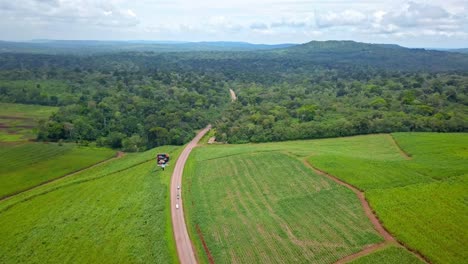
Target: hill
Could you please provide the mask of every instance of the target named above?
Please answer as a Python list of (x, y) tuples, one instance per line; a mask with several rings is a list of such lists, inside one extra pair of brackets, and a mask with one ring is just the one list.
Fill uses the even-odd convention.
[(356, 65), (380, 68), (383, 69), (414, 70), (427, 70), (431, 71), (458, 70), (468, 69), (468, 57), (466, 56), (441, 51), (437, 51), (422, 49), (415, 49), (405, 48), (397, 45), (360, 43), (352, 41), (313, 41), (311, 42), (283, 49), (271, 51), (273, 53), (277, 53), (286, 58), (292, 57), (299, 60), (313, 62), (319, 64), (323, 64), (329, 67), (335, 67), (340, 64), (351, 65)]
[(82, 40), (38, 40), (29, 42), (14, 42), (0, 41), (0, 53), (30, 53), (53, 54), (68, 54), (85, 55), (101, 53), (130, 52), (179, 52), (202, 51), (240, 51), (263, 50), (288, 47), (295, 44), (280, 44), (276, 45), (254, 44), (243, 42), (192, 42), (148, 41), (104, 41)]
[(468, 48), (464, 48), (460, 49), (451, 49), (447, 51), (453, 52), (466, 53), (468, 53)]

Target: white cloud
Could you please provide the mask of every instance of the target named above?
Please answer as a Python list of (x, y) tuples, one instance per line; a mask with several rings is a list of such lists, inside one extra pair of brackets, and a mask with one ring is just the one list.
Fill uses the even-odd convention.
[(0, 31), (3, 39), (62, 38), (87, 39), (149, 39), (196, 40), (221, 40), (250, 41), (267, 43), (298, 42), (332, 39), (350, 39), (367, 42), (395, 42), (405, 45), (427, 45), (432, 42), (436, 47), (440, 43), (449, 45), (466, 46), (468, 27), (468, 0), (380, 0), (332, 1), (310, 0), (201, 0), (197, 1), (187, 0), (0, 0)]
[(126, 9), (120, 8), (115, 4), (120, 2), (118, 1), (82, 0), (30, 0), (16, 1), (0, 0), (0, 14), (12, 19), (18, 18), (34, 20), (53, 25), (57, 23), (74, 24), (78, 24), (86, 26), (95, 26), (130, 27), (135, 26), (140, 22), (135, 12), (131, 9)]
[(449, 37), (456, 36), (464, 36), (466, 32), (466, 28), (468, 21), (467, 16), (458, 15), (451, 13), (440, 6), (429, 5), (424, 3), (408, 2), (401, 9), (397, 9), (386, 12), (380, 11), (374, 13), (374, 20), (371, 26), (370, 32), (377, 34), (393, 34), (399, 37), (435, 36), (445, 36)]
[(361, 25), (367, 22), (367, 17), (365, 14), (355, 10), (347, 10), (340, 12), (332, 12), (320, 13), (316, 12), (316, 20), (317, 26), (322, 28), (326, 27), (349, 26)]

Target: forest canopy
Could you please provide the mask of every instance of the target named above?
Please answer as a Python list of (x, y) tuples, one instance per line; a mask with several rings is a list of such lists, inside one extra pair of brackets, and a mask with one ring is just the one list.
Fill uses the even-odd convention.
[[(468, 128), (468, 54), (409, 49), (394, 45), (379, 45), (342, 41), (314, 42), (303, 45), (244, 51), (129, 52), (98, 53), (89, 55), (14, 53), (0, 53), (0, 102), (8, 102), (60, 106), (60, 111), (39, 123), (37, 140), (88, 142), (134, 152), (165, 144), (184, 144), (194, 135), (194, 131), (210, 123), (216, 128), (218, 140), (235, 143), (329, 137), (400, 131), (415, 131), (466, 132)], [(232, 103), (229, 97), (229, 88), (237, 93), (238, 100)]]

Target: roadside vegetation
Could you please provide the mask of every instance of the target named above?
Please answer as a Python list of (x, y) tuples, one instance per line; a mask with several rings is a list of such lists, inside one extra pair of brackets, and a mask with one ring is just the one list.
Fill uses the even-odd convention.
[(0, 168), (0, 198), (23, 191), (40, 184), (93, 165), (97, 163), (115, 156), (116, 152), (110, 149), (104, 148), (81, 147), (74, 144), (40, 143), (31, 143), (27, 142), (21, 143), (0, 143), (0, 160), (2, 160), (2, 165)]
[[(277, 212), (282, 212), (274, 206), (286, 192), (282, 188), (292, 191), (290, 205), (292, 209), (288, 213), (305, 223), (323, 215), (323, 211), (304, 217), (299, 217), (300, 212), (311, 212), (315, 210), (316, 202), (324, 192), (320, 191), (312, 197), (308, 196), (317, 185), (307, 183), (315, 177), (326, 183), (326, 178), (307, 172), (305, 178), (296, 184), (289, 183), (299, 175), (296, 170), (302, 166), (301, 161), (305, 161), (322, 170), (334, 175), (364, 191), (371, 206), (384, 225), (396, 238), (434, 263), (462, 263), (467, 257), (463, 248), (468, 240), (466, 214), (468, 209), (463, 201), (467, 186), (466, 178), (468, 171), (466, 166), (468, 138), (466, 134), (408, 133), (389, 134), (329, 139), (258, 144), (205, 146), (195, 150), (189, 166), (184, 177), (185, 185), (191, 186), (183, 191), (194, 201), (188, 208), (193, 238), (197, 238), (198, 254), (204, 253), (197, 235), (194, 231), (196, 224), (200, 226), (209, 247), (216, 259), (224, 260), (231, 256), (245, 256), (236, 252), (241, 246), (229, 246), (223, 239), (230, 234), (230, 241), (246, 241), (252, 238), (247, 228), (264, 227), (262, 219), (268, 204)], [(351, 206), (345, 211), (347, 205), (334, 210), (335, 217), (360, 209)], [(247, 227), (238, 226), (235, 231), (229, 232), (221, 221), (231, 221)], [(334, 217), (330, 216), (321, 224), (333, 226)], [(271, 228), (271, 233), (281, 237), (283, 230)], [(262, 249), (247, 249), (259, 255)], [(240, 213), (225, 209), (238, 207)], [(290, 228), (299, 228), (302, 224), (293, 224)], [(356, 195), (349, 198), (358, 204)], [(342, 201), (328, 197), (325, 201)], [(318, 224), (309, 224), (308, 228), (316, 228)], [(291, 160), (291, 156), (297, 157), (299, 161)], [(238, 194), (231, 199), (229, 193)], [(231, 201), (232, 206), (224, 206)], [(310, 240), (314, 236), (308, 233)], [(262, 233), (257, 230), (253, 234)], [(368, 240), (369, 244), (376, 241)]]
[(83, 263), (178, 263), (170, 220), (168, 186), (173, 166), (168, 167), (164, 172), (154, 164), (154, 155), (159, 152), (166, 152), (176, 159), (180, 148), (168, 146), (137, 154), (128, 154), (123, 157), (83, 171), (75, 175), (15, 196), (7, 200), (0, 201), (0, 258), (0, 263), (59, 263), (79, 261)]

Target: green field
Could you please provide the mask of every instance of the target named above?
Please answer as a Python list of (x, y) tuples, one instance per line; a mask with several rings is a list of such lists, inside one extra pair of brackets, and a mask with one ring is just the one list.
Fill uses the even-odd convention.
[(46, 119), (59, 108), (53, 107), (34, 105), (0, 103), (0, 142), (21, 141), (35, 138), (34, 129), (37, 125), (38, 121), (42, 119)]
[(89, 263), (176, 263), (177, 259), (170, 221), (168, 186), (173, 166), (169, 166), (166, 171), (162, 171), (154, 165), (154, 157), (157, 152), (167, 152), (175, 159), (179, 153), (180, 147), (162, 147), (142, 153), (127, 155), (84, 171), (78, 174), (21, 194), (0, 203), (0, 263), (68, 263), (72, 262)]
[(311, 162), (320, 168), (325, 170), (364, 190), (371, 205), (386, 227), (399, 239), (421, 253), (435, 263), (462, 263), (468, 259), (468, 252), (463, 248), (468, 242), (468, 206), (466, 202), (468, 187), (468, 134), (407, 133), (397, 133), (393, 135), (400, 146), (412, 156), (412, 160), (400, 159), (387, 159), (384, 150), (391, 151), (392, 147), (382, 141), (379, 152), (372, 151), (360, 156), (356, 150), (348, 149), (346, 154), (330, 153), (310, 158)]
[(53, 179), (84, 168), (106, 159), (115, 156), (115, 151), (109, 149), (101, 148), (80, 147), (73, 144), (64, 144), (61, 146), (55, 143), (32, 143), (24, 142), (22, 143), (0, 143), (0, 159), (3, 163), (0, 167), (0, 198), (11, 194), (16, 193)]
[(360, 203), (352, 191), (326, 178), (316, 175), (300, 161), (284, 153), (279, 152), (235, 153), (243, 147), (227, 147), (233, 151), (216, 155), (218, 148), (205, 147), (194, 150), (193, 157), (189, 160), (184, 177), (184, 194), (191, 202), (185, 206), (190, 220), (189, 228), (202, 262), (207, 260), (196, 231), (197, 224), (201, 230), (215, 261), (221, 263), (331, 263), (348, 255), (361, 250), (364, 246), (382, 241), (366, 217)]
[(353, 261), (349, 262), (349, 264), (376, 264), (374, 263), (383, 264), (420, 264), (425, 263), (420, 260), (415, 256), (404, 249), (400, 247), (394, 246), (389, 246), (375, 252), (371, 254), (357, 259)]
[[(466, 203), (468, 187), (468, 134), (406, 133), (397, 133), (392, 136), (386, 134), (330, 139), (259, 144), (205, 146), (195, 151), (184, 179), (190, 188), (183, 190), (194, 204), (188, 207), (190, 227), (199, 255), (205, 256), (195, 229), (199, 225), (215, 261), (230, 261), (235, 258), (241, 262), (264, 255), (274, 262), (283, 262), (295, 253), (304, 261), (308, 260), (307, 250), (294, 251), (293, 241), (281, 224), (283, 220), (298, 231), (291, 231), (303, 239), (315, 240), (315, 230), (322, 225), (325, 230), (336, 230), (336, 211), (341, 219), (353, 219), (341, 216), (343, 208), (348, 208), (347, 213), (356, 215), (360, 208), (356, 196), (349, 195), (349, 199), (332, 199), (333, 205), (339, 208), (334, 210), (335, 216), (323, 208), (317, 208), (319, 203), (324, 204), (331, 199), (323, 191), (312, 194), (315, 187), (323, 188), (320, 184), (314, 183), (314, 179), (321, 179), (322, 183), (328, 181), (303, 168), (302, 161), (306, 161), (364, 190), (367, 198), (386, 228), (399, 240), (421, 253), (433, 263), (463, 263), (468, 257), (464, 247), (468, 242), (468, 207)], [(338, 250), (334, 249), (330, 255), (315, 252), (314, 256), (324, 263), (329, 263), (346, 254), (357, 251), (360, 244), (349, 243)], [(367, 229), (352, 230), (353, 224), (348, 224), (349, 230), (340, 234), (351, 237), (360, 235)], [(410, 160), (403, 155), (398, 145), (411, 155)], [(326, 215), (319, 225), (314, 220)], [(370, 243), (376, 241), (370, 239), (360, 241)], [(361, 223), (368, 223), (358, 214)], [(292, 214), (294, 219), (288, 219)]]

